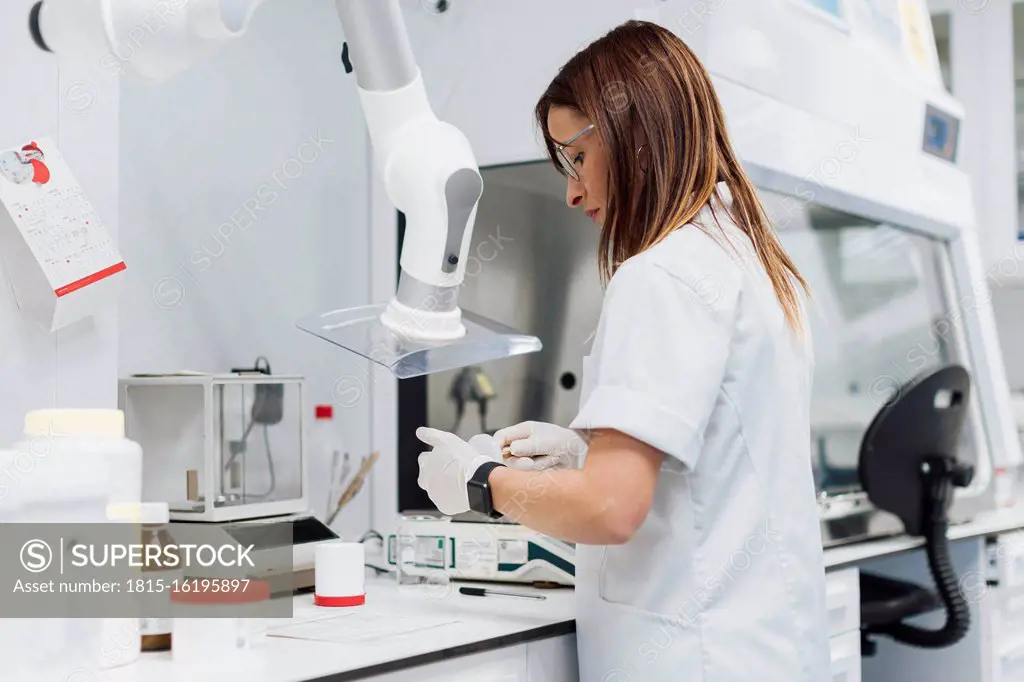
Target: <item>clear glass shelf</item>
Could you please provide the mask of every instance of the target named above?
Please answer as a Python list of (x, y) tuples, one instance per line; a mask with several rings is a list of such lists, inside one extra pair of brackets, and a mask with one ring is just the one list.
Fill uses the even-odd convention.
[(523, 334), (502, 324), (479, 315), (463, 310), (462, 320), (467, 332), (462, 338), (444, 343), (428, 344), (402, 337), (385, 327), (379, 320), (387, 305), (379, 304), (332, 311), (299, 319), (296, 326), (307, 332), (385, 367), (400, 379), (409, 378), (479, 364), (493, 360), (536, 352), (543, 348), (538, 337)]

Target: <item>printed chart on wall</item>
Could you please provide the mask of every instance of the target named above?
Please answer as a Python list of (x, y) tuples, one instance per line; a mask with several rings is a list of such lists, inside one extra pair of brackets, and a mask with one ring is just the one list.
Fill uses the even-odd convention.
[[(43, 137), (0, 152), (0, 201), (52, 287), (56, 297), (60, 298), (124, 270), (125, 266), (114, 242), (56, 146), (49, 138)], [(8, 267), (19, 267), (23, 265), (7, 263)]]

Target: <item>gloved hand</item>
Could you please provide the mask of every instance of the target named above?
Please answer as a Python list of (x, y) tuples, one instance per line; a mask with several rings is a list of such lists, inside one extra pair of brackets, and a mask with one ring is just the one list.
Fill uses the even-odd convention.
[(493, 437), (487, 434), (477, 434), (469, 439), (468, 444), (474, 448), (478, 454), (488, 457), (488, 459), (500, 462), (502, 460), (501, 453), (501, 446)]
[(586, 452), (588, 445), (574, 430), (543, 422), (528, 421), (498, 430), (493, 437), (504, 453), (510, 451), (512, 455), (503, 461), (509, 467), (525, 470), (533, 470), (578, 468), (581, 458)]
[(425, 491), (441, 513), (449, 516), (465, 512), (470, 510), (467, 486), (468, 481), (481, 465), (490, 461), (500, 461), (500, 450), (490, 437), (473, 437), (471, 445), (454, 434), (427, 427), (419, 427), (416, 432), (417, 438), (433, 447), (431, 451), (421, 453), (418, 458), (419, 469), (418, 485)]

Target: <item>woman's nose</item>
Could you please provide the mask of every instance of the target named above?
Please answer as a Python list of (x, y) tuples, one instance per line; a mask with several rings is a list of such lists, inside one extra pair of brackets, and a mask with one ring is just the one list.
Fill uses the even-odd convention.
[(569, 207), (572, 208), (579, 206), (583, 199), (582, 184), (570, 177), (568, 180), (566, 195), (566, 202)]

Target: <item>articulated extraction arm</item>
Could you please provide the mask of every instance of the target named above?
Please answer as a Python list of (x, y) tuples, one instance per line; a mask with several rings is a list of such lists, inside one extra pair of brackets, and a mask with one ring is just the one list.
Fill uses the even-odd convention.
[[(303, 328), (393, 368), (408, 348), (462, 343), (468, 329), (457, 303), (457, 291), (464, 277), (466, 259), (483, 183), (471, 145), (461, 131), (437, 118), (430, 105), (417, 63), (414, 59), (398, 0), (336, 0), (376, 161), (391, 201), (406, 216), (406, 232), (402, 247), (400, 284), (392, 300), (372, 315), (377, 331), (361, 330), (342, 341), (331, 337), (333, 327), (346, 327), (361, 315), (349, 316), (332, 325), (325, 315), (322, 329)], [(200, 63), (230, 41), (244, 35), (254, 12), (266, 0), (41, 0), (31, 11), (30, 28), (39, 47), (82, 63), (103, 65), (104, 59), (134, 76), (153, 81), (167, 79)], [(518, 336), (512, 348), (491, 342), (483, 352), (446, 353), (446, 368), (540, 349), (538, 340)], [(404, 370), (405, 377), (443, 369), (428, 361)], [(379, 339), (381, 328), (393, 337), (385, 343)], [(367, 347), (382, 342), (387, 348), (376, 349)], [(395, 349), (394, 338), (407, 347)], [(360, 322), (370, 321), (364, 312)]]

